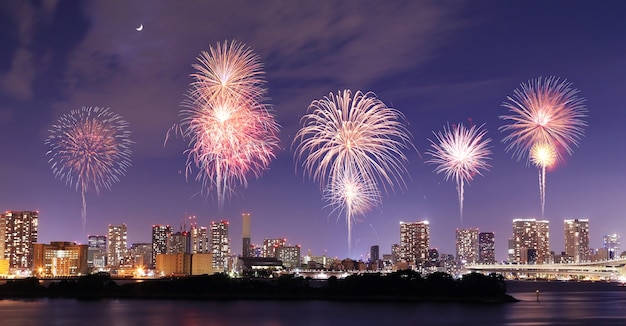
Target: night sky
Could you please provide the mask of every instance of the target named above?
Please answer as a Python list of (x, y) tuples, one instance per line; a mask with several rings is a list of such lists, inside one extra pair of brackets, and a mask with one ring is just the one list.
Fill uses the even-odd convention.
[[(252, 213), (252, 243), (261, 245), (264, 238), (287, 238), (287, 244), (302, 245), (302, 254), (348, 257), (346, 220), (327, 209), (319, 187), (295, 166), (291, 144), (311, 101), (345, 89), (374, 92), (384, 103), (405, 113), (416, 151), (409, 152), (405, 189), (383, 195), (382, 205), (359, 218), (353, 229), (351, 257), (364, 258), (372, 245), (380, 245), (380, 253), (391, 253), (391, 245), (399, 242), (399, 221), (430, 221), (431, 246), (444, 253), (454, 253), (455, 228), (469, 226), (496, 233), (496, 259), (504, 260), (514, 218), (541, 218), (537, 169), (506, 152), (499, 129), (505, 122), (497, 117), (509, 111), (501, 105), (521, 84), (540, 77), (555, 76), (572, 83), (586, 101), (587, 112), (585, 134), (571, 156), (547, 174), (545, 218), (550, 221), (551, 250), (564, 251), (563, 219), (589, 218), (591, 248), (601, 247), (604, 234), (617, 233), (626, 236), (625, 114), (626, 48), (626, 2), (614, 1), (454, 1), (11, 1), (0, 3), (0, 151), (0, 210), (39, 210), (39, 242), (68, 241), (86, 243), (87, 235), (106, 234), (108, 224), (128, 224), (128, 243), (149, 242), (152, 224), (170, 224), (177, 230), (186, 216), (195, 215), (199, 226), (209, 226), (210, 221), (229, 220), (233, 253), (241, 253), (241, 212)], [(269, 99), (280, 127), (281, 149), (261, 178), (254, 178), (218, 211), (214, 197), (200, 195), (201, 183), (185, 176), (186, 142), (180, 138), (163, 143), (168, 129), (180, 120), (179, 112), (191, 80), (192, 66), (200, 52), (229, 39), (249, 45), (263, 63)], [(44, 142), (53, 124), (62, 115), (84, 106), (108, 107), (129, 122), (133, 142), (132, 165), (111, 190), (87, 193), (87, 229), (81, 227), (81, 195), (52, 174)], [(433, 132), (457, 123), (483, 124), (492, 143), (491, 169), (466, 186), (464, 217), (460, 219), (455, 183), (433, 172), (435, 166), (425, 164)]]

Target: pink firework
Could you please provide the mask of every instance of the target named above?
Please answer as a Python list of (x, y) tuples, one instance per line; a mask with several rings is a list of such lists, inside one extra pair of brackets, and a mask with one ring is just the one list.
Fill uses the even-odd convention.
[(584, 104), (585, 99), (578, 97), (578, 90), (572, 88), (570, 83), (551, 77), (546, 79), (539, 78), (521, 85), (521, 89), (515, 89), (513, 97), (507, 97), (508, 101), (503, 103), (504, 107), (509, 109), (510, 114), (499, 117), (509, 123), (499, 128), (503, 132), (510, 132), (502, 141), (508, 144), (505, 150), (512, 151), (519, 161), (522, 157), (527, 157), (527, 164), (531, 162), (540, 168), (540, 191), (542, 215), (543, 217), (545, 202), (545, 171), (546, 165), (537, 155), (539, 148), (544, 152), (549, 149), (552, 161), (551, 166), (564, 159), (565, 152), (570, 155), (574, 152), (572, 147), (577, 146), (580, 139), (584, 134), (584, 128), (587, 124), (584, 120), (587, 110)]
[(247, 47), (237, 42), (225, 43), (200, 54), (198, 65), (194, 65), (196, 71), (192, 76), (195, 80), (191, 83), (185, 107), (181, 112), (182, 120), (180, 126), (183, 136), (189, 139), (189, 148), (186, 152), (188, 156), (186, 172), (190, 172), (193, 164), (199, 171), (195, 179), (202, 181), (202, 192), (213, 190), (217, 193), (218, 208), (222, 209), (226, 199), (232, 195), (238, 185), (247, 186), (247, 179), (251, 174), (257, 178), (268, 168), (279, 147), (279, 127), (271, 111), (271, 106), (263, 102), (265, 93), (262, 66), (258, 57)]
[(53, 125), (44, 143), (51, 148), (46, 154), (51, 156), (49, 161), (55, 176), (65, 181), (66, 184), (80, 190), (83, 204), (81, 213), (83, 228), (85, 228), (86, 220), (86, 204), (85, 193), (90, 189), (94, 189), (98, 194), (101, 188), (111, 189), (112, 185), (119, 181), (119, 177), (125, 174), (127, 168), (131, 166), (130, 159), (131, 154), (130, 145), (134, 142), (130, 141), (130, 133), (127, 122), (120, 116), (112, 112), (108, 108), (92, 107), (83, 107), (78, 110), (73, 110), (68, 114), (61, 116), (57, 123)]
[(435, 172), (444, 174), (446, 180), (452, 178), (456, 181), (461, 221), (463, 217), (464, 185), (473, 179), (474, 175), (482, 175), (481, 170), (487, 170), (490, 166), (487, 162), (491, 153), (488, 146), (492, 139), (485, 138), (486, 132), (481, 126), (473, 126), (468, 129), (462, 123), (451, 128), (448, 126), (444, 126), (443, 132), (432, 133), (436, 136), (436, 142), (429, 139), (432, 148), (426, 152), (433, 157), (425, 163), (436, 164)]

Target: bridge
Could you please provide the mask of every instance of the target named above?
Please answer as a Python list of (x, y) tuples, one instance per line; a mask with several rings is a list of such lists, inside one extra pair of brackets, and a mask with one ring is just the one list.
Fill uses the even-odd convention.
[(626, 258), (620, 259), (600, 261), (577, 263), (551, 264), (474, 264), (465, 266), (466, 270), (471, 272), (490, 273), (497, 273), (512, 278), (535, 278), (539, 277), (544, 278), (567, 279), (582, 277), (600, 280), (613, 280), (626, 281)]

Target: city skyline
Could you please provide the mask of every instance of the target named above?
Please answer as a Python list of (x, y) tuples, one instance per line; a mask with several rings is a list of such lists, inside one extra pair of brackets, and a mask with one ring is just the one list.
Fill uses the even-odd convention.
[[(352, 226), (352, 259), (367, 255), (374, 244), (386, 255), (400, 240), (400, 222), (429, 221), (431, 246), (443, 253), (455, 253), (455, 229), (474, 228), (495, 234), (496, 260), (505, 260), (512, 219), (546, 219), (554, 225), (549, 248), (556, 252), (565, 250), (559, 226), (567, 219), (589, 219), (590, 248), (602, 248), (604, 234), (626, 234), (626, 219), (622, 219), (626, 177), (620, 170), (626, 154), (618, 145), (625, 140), (622, 80), (626, 67), (624, 34), (626, 25), (620, 14), (626, 6), (620, 2), (597, 5), (575, 1), (458, 2), (444, 4), (424, 2), (378, 2), (260, 3), (245, 1), (220, 2), (186, 1), (172, 5), (167, 3), (107, 1), (61, 2), (37, 4), (14, 2), (0, 4), (0, 35), (4, 50), (0, 55), (0, 144), (6, 159), (0, 162), (0, 211), (39, 211), (39, 242), (70, 241), (87, 244), (87, 235), (106, 234), (108, 224), (128, 226), (128, 244), (150, 242), (152, 224), (178, 225), (189, 216), (196, 216), (198, 226), (228, 220), (233, 253), (242, 253), (242, 213), (251, 213), (250, 241), (257, 245), (265, 238), (286, 238), (305, 252), (348, 258), (346, 219), (329, 208), (318, 185), (299, 174), (291, 145), (311, 102), (342, 90), (373, 92), (384, 104), (404, 114), (417, 151), (403, 151), (407, 158), (406, 187), (381, 195), (382, 204), (357, 219)], [(187, 142), (174, 136), (164, 143), (168, 129), (180, 121), (180, 112), (198, 54), (225, 40), (243, 42), (259, 56), (267, 83), (267, 96), (280, 126), (280, 148), (259, 179), (248, 175), (248, 188), (242, 187), (219, 210), (217, 202), (201, 193), (202, 183), (185, 176)], [(550, 76), (566, 79), (578, 91), (588, 110), (584, 135), (558, 166), (546, 172), (544, 217), (537, 185), (537, 168), (506, 153), (500, 116), (508, 112), (502, 105), (523, 82)], [(72, 110), (95, 106), (108, 108), (128, 121), (132, 150), (130, 167), (109, 190), (85, 192), (88, 205), (83, 230), (80, 192), (54, 177), (44, 141), (57, 120)], [(466, 185), (461, 222), (455, 182), (447, 182), (425, 162), (433, 133), (446, 124), (482, 125), (491, 141), (489, 168)]]

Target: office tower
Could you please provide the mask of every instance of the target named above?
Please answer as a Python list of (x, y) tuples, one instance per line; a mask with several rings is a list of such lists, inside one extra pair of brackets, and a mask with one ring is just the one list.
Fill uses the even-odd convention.
[(428, 258), (428, 250), (430, 245), (429, 240), (429, 221), (418, 221), (416, 222), (400, 222), (400, 260), (409, 263), (415, 263), (423, 261)]
[(251, 223), (251, 213), (243, 213), (242, 216), (242, 257), (251, 257), (251, 250), (252, 248), (250, 235)]
[(209, 237), (208, 232), (206, 227), (198, 227), (194, 226), (189, 230), (191, 241), (191, 246), (192, 246), (191, 250), (193, 254), (202, 254), (210, 252), (209, 243)]
[(108, 266), (119, 266), (123, 265), (123, 261), (126, 256), (127, 250), (127, 227), (125, 223), (120, 225), (108, 225), (108, 239), (107, 262)]
[(221, 272), (227, 271), (228, 267), (228, 258), (230, 254), (230, 247), (229, 245), (230, 241), (228, 237), (228, 221), (223, 220), (219, 222), (212, 222), (210, 227), (211, 231), (211, 244), (212, 262), (212, 266), (213, 270)]
[(476, 262), (478, 254), (478, 240), (479, 228), (468, 228), (466, 229), (456, 229), (456, 257), (457, 261), (463, 264), (472, 264)]
[(380, 258), (379, 247), (378, 245), (374, 245), (370, 247), (370, 261), (373, 262), (377, 262)]
[(37, 242), (38, 234), (38, 211), (8, 211), (0, 216), (0, 254), (4, 254), (1, 257), (9, 261), (9, 268), (14, 269), (32, 269), (33, 265), (33, 245)]
[(105, 235), (88, 235), (88, 246), (87, 263), (89, 268), (100, 269), (105, 268), (106, 264), (107, 240)]
[(545, 220), (538, 221), (534, 219), (513, 219), (513, 262), (522, 263), (537, 263), (539, 264), (550, 262), (549, 239), (549, 221)]
[(281, 246), (276, 249), (276, 258), (281, 261), (286, 268), (296, 268), (300, 266), (300, 262), (301, 258), (300, 256), (301, 252), (299, 244), (295, 246)]
[(168, 240), (172, 233), (172, 227), (169, 225), (152, 225), (152, 248), (151, 267), (155, 268), (156, 264), (156, 256), (159, 254), (163, 254), (167, 253), (167, 246)]
[(590, 261), (589, 234), (589, 224), (587, 219), (572, 219), (564, 221), (565, 254), (572, 258), (575, 263)]
[(280, 239), (264, 239), (263, 244), (262, 253), (262, 257), (271, 258), (275, 258), (276, 256), (276, 250), (278, 247), (285, 246), (286, 244), (286, 240), (287, 239), (284, 238)]
[(495, 264), (496, 260), (495, 259), (495, 234), (492, 232), (480, 232), (478, 236), (478, 263), (483, 264)]
[(47, 276), (77, 276), (86, 274), (88, 270), (87, 261), (88, 245), (81, 245), (71, 242), (52, 242), (49, 244), (34, 244), (34, 254), (33, 271), (38, 277)]
[(612, 234), (608, 235), (605, 235), (603, 238), (604, 248), (607, 249), (609, 259), (617, 259), (619, 258), (621, 254), (620, 241), (620, 236), (616, 234)]

